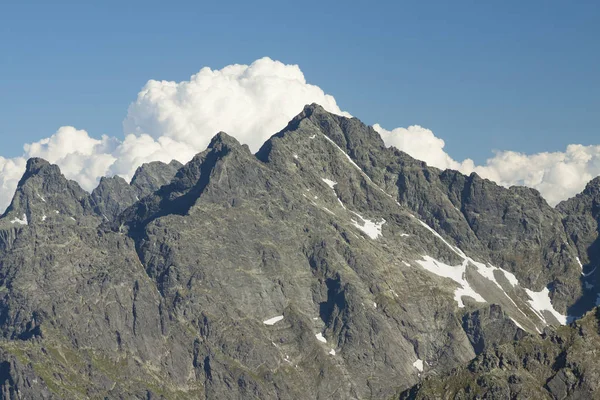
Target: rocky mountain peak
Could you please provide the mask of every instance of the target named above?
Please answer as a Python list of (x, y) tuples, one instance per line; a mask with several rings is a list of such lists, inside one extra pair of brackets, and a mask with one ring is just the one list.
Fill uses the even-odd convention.
[(60, 169), (57, 165), (51, 164), (47, 161), (41, 158), (30, 158), (27, 162), (25, 172), (18, 185), (19, 188), (24, 185), (30, 178), (38, 176), (39, 177), (43, 177), (43, 179), (50, 181), (61, 178), (62, 174)]
[(316, 103), (312, 103), (304, 106), (302, 111), (298, 114), (288, 123), (288, 127), (297, 125), (301, 120), (309, 118), (314, 115), (325, 114), (329, 114), (322, 106)]
[(75, 220), (85, 216), (90, 216), (94, 214), (89, 199), (89, 194), (82, 189), (77, 182), (66, 179), (57, 165), (53, 165), (40, 158), (31, 158), (27, 163), (26, 170), (19, 183), (12, 201), (4, 216), (10, 216), (14, 224), (27, 225), (31, 223), (46, 223), (57, 218), (63, 218), (67, 217)]
[(292, 121), (295, 119), (299, 119), (306, 118), (316, 117), (319, 115), (328, 115), (332, 114), (327, 111), (320, 105), (316, 103), (312, 103), (304, 106), (302, 112), (297, 115)]
[(142, 198), (152, 193), (171, 181), (179, 169), (183, 167), (183, 164), (175, 160), (173, 160), (168, 164), (158, 161), (143, 164), (137, 169), (131, 181), (131, 186), (136, 189), (138, 197)]
[(114, 220), (124, 209), (136, 202), (139, 198), (136, 189), (125, 181), (122, 177), (116, 176), (111, 177), (102, 177), (98, 185), (91, 194), (92, 203), (97, 214), (102, 216), (105, 220), (110, 221)]
[[(168, 215), (186, 215), (210, 183), (213, 176), (223, 170), (222, 165), (235, 159), (244, 160), (237, 163), (237, 168), (232, 168), (226, 173), (232, 173), (236, 170), (241, 171), (241, 163), (249, 161), (256, 161), (247, 146), (241, 144), (234, 138), (224, 132), (219, 132), (211, 140), (206, 150), (196, 155), (184, 166), (178, 169), (170, 181), (141, 199), (123, 212), (115, 226), (127, 225), (132, 231), (138, 232), (145, 225), (158, 218)], [(132, 185), (137, 186), (150, 179), (141, 180), (141, 173), (132, 181)], [(154, 165), (164, 171), (166, 164)], [(145, 167), (147, 171), (150, 166)]]
[(32, 175), (38, 173), (40, 169), (51, 166), (53, 165), (41, 158), (33, 157), (28, 160), (26, 166), (26, 170), (25, 174), (30, 174)]
[(212, 149), (216, 151), (231, 150), (243, 147), (242, 146), (237, 139), (222, 131), (220, 131), (212, 138), (208, 146), (208, 149)]
[(587, 184), (585, 189), (583, 193), (588, 195), (595, 196), (600, 196), (600, 177), (596, 177)]
[(183, 165), (181, 162), (180, 162), (176, 160), (171, 160), (167, 165), (173, 168), (178, 169), (184, 166)]
[(91, 197), (95, 212), (107, 221), (114, 221), (126, 209), (141, 199), (153, 193), (171, 181), (177, 172), (183, 165), (174, 159), (168, 164), (158, 161), (143, 164), (136, 171), (131, 181), (131, 184), (127, 183), (123, 178), (116, 176), (108, 178), (101, 178), (99, 184), (92, 193)]
[(596, 177), (590, 181), (582, 192), (571, 198), (561, 202), (556, 207), (556, 208), (566, 214), (570, 214), (577, 209), (581, 212), (589, 211), (593, 208), (595, 209), (599, 208), (600, 202), (600, 177)]
[[(270, 138), (256, 155), (224, 132), (216, 134), (206, 149), (186, 164), (151, 162), (137, 169), (130, 184), (118, 176), (103, 178), (90, 196), (44, 160), (31, 160), (8, 216), (0, 219), (0, 345), (0, 365), (11, 378), (0, 383), (4, 394), (14, 390), (15, 382), (38, 382), (18, 389), (28, 398), (205, 398), (390, 398), (430, 377), (444, 377), (456, 370), (477, 381), (472, 369), (495, 371), (502, 361), (519, 371), (542, 359), (543, 380), (557, 386), (576, 375), (568, 371), (554, 378), (551, 363), (559, 368), (561, 347), (549, 337), (568, 344), (577, 328), (560, 327), (580, 315), (573, 306), (597, 296), (591, 235), (598, 225), (589, 206), (553, 209), (527, 188), (504, 188), (478, 176), (434, 169), (396, 149), (386, 147), (376, 131), (355, 119), (333, 115), (314, 103), (305, 107), (284, 129)], [(530, 343), (534, 347), (511, 350), (514, 342)], [(581, 329), (593, 329), (585, 318)], [(467, 371), (462, 368), (475, 359)]]
[(371, 127), (364, 124), (359, 120), (355, 118), (347, 118), (328, 112), (322, 107), (316, 104), (307, 106), (299, 116), (303, 116), (315, 124), (319, 129), (339, 146), (352, 156), (363, 152), (370, 151), (376, 153), (385, 149), (386, 147), (379, 134)]

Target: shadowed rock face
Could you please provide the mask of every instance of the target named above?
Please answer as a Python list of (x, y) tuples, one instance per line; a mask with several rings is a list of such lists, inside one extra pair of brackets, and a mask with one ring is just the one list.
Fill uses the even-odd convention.
[[(141, 166), (130, 183), (118, 177), (104, 178), (90, 195), (44, 160), (32, 159), (7, 212), (0, 219), (0, 381), (5, 398), (137, 398), (195, 399), (250, 398), (391, 398), (432, 376), (443, 377), (499, 348), (527, 342), (546, 343), (537, 333), (545, 331), (548, 338), (566, 318), (567, 310), (592, 308), (584, 300), (596, 292), (592, 277), (583, 280), (577, 258), (591, 267), (595, 240), (592, 232), (597, 216), (592, 189), (553, 210), (535, 191), (524, 188), (503, 188), (477, 176), (433, 169), (393, 148), (386, 148), (378, 134), (361, 122), (327, 113), (319, 105), (310, 105), (255, 154), (223, 132), (216, 135), (207, 148), (185, 165), (152, 163)], [(586, 231), (570, 220), (587, 222)], [(555, 381), (572, 383), (569, 374)]]
[(572, 198), (557, 205), (557, 209), (564, 214), (563, 225), (571, 244), (577, 249), (581, 265), (581, 273), (580, 280), (584, 290), (583, 296), (572, 306), (577, 315), (589, 309), (597, 303), (599, 283), (597, 279), (596, 268), (600, 262), (600, 242), (598, 235), (600, 224), (600, 178), (596, 178), (588, 184), (583, 192)]
[(95, 212), (103, 217), (106, 221), (113, 221), (118, 217), (120, 213), (140, 199), (154, 192), (164, 185), (170, 182), (177, 172), (183, 165), (175, 160), (168, 164), (160, 162), (153, 162), (145, 164), (138, 168), (129, 185), (123, 178), (116, 176), (109, 178), (102, 178), (99, 183), (98, 187), (92, 192), (91, 197), (94, 206)]
[(170, 182), (177, 172), (183, 165), (177, 161), (174, 160), (167, 164), (157, 161), (144, 164), (136, 170), (131, 182), (131, 185), (135, 190), (138, 197), (142, 198), (154, 192), (164, 185)]

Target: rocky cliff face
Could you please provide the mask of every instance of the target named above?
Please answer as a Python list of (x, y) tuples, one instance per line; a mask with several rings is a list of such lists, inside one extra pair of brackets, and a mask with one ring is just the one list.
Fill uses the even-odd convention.
[(555, 331), (549, 330), (542, 335), (527, 335), (519, 340), (490, 346), (466, 366), (457, 368), (443, 377), (429, 377), (417, 385), (399, 395), (400, 399), (428, 400), (441, 399), (488, 399), (492, 400), (517, 399), (596, 399), (600, 390), (600, 366), (595, 356), (600, 345), (599, 326), (600, 316), (597, 310), (590, 313), (570, 326), (562, 326)]
[(477, 177), (431, 168), (395, 149), (387, 149), (376, 132), (359, 121), (330, 114), (312, 104), (262, 146), (257, 155), (225, 133), (216, 134), (207, 149), (185, 165), (153, 163), (140, 167), (130, 184), (119, 177), (105, 178), (91, 195), (63, 177), (58, 168), (38, 159), (31, 159), (12, 203), (0, 220), (0, 382), (5, 398), (207, 398), (392, 398), (417, 384), (408, 395), (421, 394), (429, 376), (453, 376), (458, 369), (500, 347), (544, 339), (562, 325), (591, 308), (597, 292), (594, 273), (597, 214), (594, 188), (553, 210), (533, 189), (503, 188)]

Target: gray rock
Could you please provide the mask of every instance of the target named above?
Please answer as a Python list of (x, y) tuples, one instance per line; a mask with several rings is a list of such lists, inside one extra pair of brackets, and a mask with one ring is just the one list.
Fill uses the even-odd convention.
[[(10, 207), (0, 220), (0, 356), (11, 366), (3, 387), (5, 395), (19, 391), (33, 398), (135, 398), (144, 399), (349, 398), (391, 398), (406, 390), (411, 396), (437, 392), (439, 381), (464, 399), (485, 392), (489, 398), (546, 396), (550, 392), (574, 397), (595, 392), (595, 361), (585, 361), (585, 380), (578, 375), (581, 353), (559, 365), (575, 331), (585, 347), (597, 336), (590, 318), (572, 328), (553, 328), (560, 322), (547, 311), (532, 309), (526, 289), (537, 291), (549, 286), (555, 308), (563, 313), (583, 298), (581, 271), (575, 259), (596, 239), (567, 220), (570, 216), (593, 227), (594, 211), (586, 197), (580, 206), (550, 208), (536, 191), (523, 188), (506, 189), (478, 177), (430, 168), (396, 149), (387, 149), (377, 133), (356, 119), (342, 118), (311, 104), (254, 154), (226, 133), (217, 134), (206, 149), (185, 165), (152, 163), (140, 167), (130, 184), (119, 178), (105, 178), (91, 195), (63, 177), (58, 168), (38, 159), (31, 160)], [(24, 378), (39, 381), (39, 386), (21, 384)], [(547, 382), (550, 389), (532, 383)]]
[(489, 348), (479, 355), (466, 367), (458, 368), (445, 376), (429, 377), (419, 384), (399, 395), (399, 399), (440, 399), (444, 398), (479, 399), (533, 398), (540, 399), (586, 399), (597, 398), (599, 387), (598, 379), (599, 367), (596, 357), (589, 357), (596, 351), (599, 343), (598, 328), (598, 311), (596, 309), (571, 326), (548, 332), (544, 336), (528, 335), (518, 340)]
[(463, 327), (476, 354), (482, 353), (486, 349), (495, 347), (499, 345), (512, 342), (521, 339), (526, 333), (523, 329), (519, 328), (504, 312), (500, 306), (493, 304), (489, 306), (463, 315)]
[(182, 164), (174, 160), (169, 165), (158, 161), (144, 164), (138, 168), (129, 185), (123, 178), (116, 176), (109, 178), (102, 178), (97, 188), (92, 192), (91, 197), (95, 212), (100, 215), (107, 221), (113, 221), (126, 209), (144, 197), (154, 192), (164, 185), (171, 181)]
[(102, 215), (106, 221), (113, 221), (119, 214), (138, 200), (137, 191), (122, 178), (117, 176), (109, 178), (101, 178), (98, 187), (92, 192), (91, 197), (94, 205), (94, 209), (97, 214)]
[(167, 164), (157, 161), (144, 164), (137, 169), (131, 181), (131, 185), (136, 191), (139, 198), (145, 197), (171, 181), (177, 172), (183, 165), (177, 161), (174, 160)]

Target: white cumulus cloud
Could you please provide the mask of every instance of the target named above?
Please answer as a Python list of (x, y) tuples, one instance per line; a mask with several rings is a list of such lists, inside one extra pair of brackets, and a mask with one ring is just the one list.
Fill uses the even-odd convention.
[(382, 128), (379, 124), (375, 124), (373, 127), (381, 136), (387, 146), (393, 146), (407, 153), (417, 159), (425, 161), (430, 165), (442, 169), (451, 169), (463, 171), (473, 169), (474, 165), (473, 161), (469, 159), (459, 162), (452, 159), (444, 150), (445, 143), (443, 139), (436, 137), (431, 130), (415, 125), (404, 128), (400, 127), (389, 131)]
[(338, 107), (335, 99), (317, 86), (308, 84), (298, 65), (288, 65), (263, 57), (250, 65), (230, 65), (220, 70), (202, 69), (188, 81), (178, 82), (150, 80), (138, 95), (137, 99), (129, 108), (127, 117), (123, 125), (126, 134), (147, 134), (155, 138), (167, 137), (197, 150), (205, 149), (214, 134), (222, 130), (232, 135), (255, 151), (273, 134), (284, 128), (291, 118), (299, 113), (306, 104), (317, 103), (329, 111), (341, 115), (350, 116)]
[[(317, 86), (308, 83), (298, 65), (289, 65), (263, 57), (249, 65), (232, 65), (219, 69), (203, 68), (188, 80), (180, 82), (149, 80), (129, 108), (123, 124), (123, 134), (120, 138), (103, 136), (99, 139), (90, 136), (86, 131), (67, 126), (59, 128), (52, 136), (24, 146), (23, 156), (9, 159), (0, 157), (0, 211), (6, 208), (24, 171), (27, 158), (41, 157), (60, 166), (65, 176), (79, 182), (84, 189), (91, 191), (102, 176), (117, 174), (129, 180), (138, 166), (145, 162), (158, 161), (168, 162), (174, 159), (184, 163), (206, 147), (212, 137), (219, 131), (227, 132), (256, 151), (268, 137), (282, 129), (306, 104), (317, 103), (337, 115), (351, 116), (339, 108), (334, 98)], [(526, 185), (538, 189), (552, 205), (582, 190), (586, 182), (600, 174), (600, 146), (571, 145), (563, 152), (528, 155), (508, 151), (497, 153), (484, 164), (478, 166), (471, 160), (456, 161), (445, 152), (443, 140), (435, 136), (431, 130), (418, 126), (388, 130), (375, 125), (387, 145), (395, 147), (438, 168), (452, 168), (465, 173), (476, 172), (503, 185)]]
[(11, 200), (18, 183), (22, 176), (26, 166), (26, 158), (20, 157), (9, 159), (0, 156), (0, 210), (4, 210), (9, 204)]
[(85, 130), (78, 130), (73, 127), (66, 126), (60, 128), (55, 134), (48, 138), (24, 146), (25, 158), (40, 157), (51, 163), (59, 165), (64, 175), (68, 178), (78, 181), (84, 189), (91, 190), (96, 186), (98, 178), (107, 174), (111, 166), (117, 159), (111, 153), (119, 142), (104, 135), (100, 140), (90, 137)]

